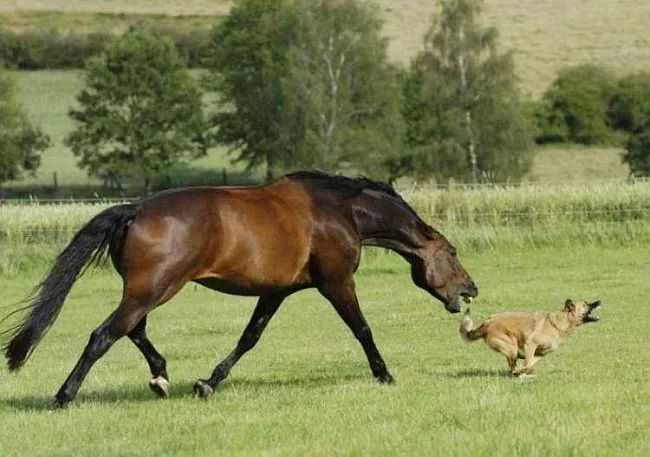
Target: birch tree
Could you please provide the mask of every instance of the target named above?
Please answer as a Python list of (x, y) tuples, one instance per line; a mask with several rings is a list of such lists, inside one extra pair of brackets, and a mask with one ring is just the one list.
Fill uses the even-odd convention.
[[(399, 151), (401, 138), (400, 91), (395, 68), (388, 63), (386, 53), (386, 40), (380, 36), (381, 24), (376, 10), (367, 4), (350, 0), (330, 1), (308, 0), (262, 2), (258, 0), (249, 0), (241, 3), (216, 31), (210, 79), (221, 95), (220, 110), (212, 119), (218, 128), (216, 141), (230, 145), (237, 153), (237, 159), (243, 161), (250, 167), (265, 166), (268, 178), (287, 169), (306, 167), (335, 171), (360, 172), (385, 178), (387, 158)], [(255, 24), (254, 33), (250, 32), (250, 24)]]
[(441, 2), (441, 8), (425, 38), (425, 47), (415, 59), (405, 85), (406, 100), (404, 109), (407, 125), (407, 142), (412, 156), (408, 166), (421, 174), (479, 182), (489, 180), (518, 179), (530, 168), (531, 158), (532, 130), (517, 88), (512, 55), (508, 53), (499, 53), (496, 46), (498, 34), (495, 28), (480, 26), (477, 22), (482, 2), (478, 0), (447, 0)]

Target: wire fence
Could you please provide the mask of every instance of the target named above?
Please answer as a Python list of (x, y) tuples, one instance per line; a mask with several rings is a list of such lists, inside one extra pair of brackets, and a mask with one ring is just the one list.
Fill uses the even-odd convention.
[[(550, 182), (536, 182), (532, 181), (516, 182), (495, 182), (473, 183), (453, 182), (443, 183), (413, 182), (406, 184), (399, 184), (395, 186), (397, 191), (406, 195), (429, 190), (441, 191), (468, 190), (476, 190), (541, 189), (559, 189), (575, 187), (610, 185), (620, 184), (629, 185), (650, 183), (650, 177), (630, 177), (626, 178), (618, 178), (591, 180), (578, 180)], [(0, 204), (44, 204), (87, 203), (121, 203), (137, 201), (141, 197), (107, 197), (63, 198), (59, 197), (53, 198), (35, 196), (27, 198), (0, 197)]]

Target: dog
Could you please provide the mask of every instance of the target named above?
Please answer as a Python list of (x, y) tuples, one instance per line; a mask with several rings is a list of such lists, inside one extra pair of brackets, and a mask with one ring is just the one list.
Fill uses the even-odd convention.
[[(460, 332), (463, 339), (469, 342), (483, 338), (490, 348), (505, 355), (507, 359), (510, 375), (514, 377), (530, 376), (534, 365), (544, 356), (558, 349), (561, 341), (570, 335), (574, 329), (585, 323), (595, 322), (600, 319), (591, 313), (602, 304), (600, 300), (590, 303), (586, 301), (573, 301), (567, 298), (562, 312), (555, 313), (533, 312), (508, 312), (500, 313), (490, 316), (478, 327), (473, 329), (473, 325), (468, 308), (460, 324)], [(517, 363), (518, 358), (524, 359), (524, 365), (518, 368)]]

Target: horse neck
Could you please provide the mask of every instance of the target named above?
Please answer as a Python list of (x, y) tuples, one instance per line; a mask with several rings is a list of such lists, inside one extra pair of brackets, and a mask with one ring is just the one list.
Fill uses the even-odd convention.
[(353, 202), (352, 209), (361, 240), (363, 245), (367, 245), (388, 248), (408, 257), (414, 254), (422, 245), (421, 235), (417, 233), (420, 220), (410, 210), (391, 198), (372, 195), (365, 195)]

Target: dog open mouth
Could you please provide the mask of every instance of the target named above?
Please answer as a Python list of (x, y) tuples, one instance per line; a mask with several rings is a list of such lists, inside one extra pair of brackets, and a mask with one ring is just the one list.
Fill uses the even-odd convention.
[(601, 306), (601, 304), (600, 300), (595, 302), (588, 304), (589, 308), (587, 312), (583, 317), (583, 322), (587, 323), (590, 322), (595, 322), (599, 321), (599, 317), (597, 315), (593, 314), (592, 314), (597, 308)]

